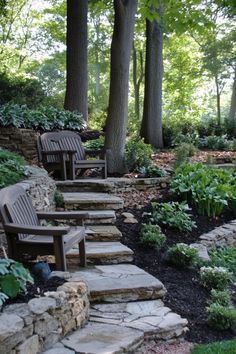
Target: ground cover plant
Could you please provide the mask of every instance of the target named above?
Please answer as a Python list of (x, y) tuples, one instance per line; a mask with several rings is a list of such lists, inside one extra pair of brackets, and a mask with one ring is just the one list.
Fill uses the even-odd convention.
[(200, 345), (198, 345), (196, 346), (192, 349), (191, 354), (234, 354), (236, 351), (236, 341), (234, 338), (233, 340), (218, 342), (210, 344)]
[(25, 168), (25, 162), (23, 158), (19, 155), (15, 153), (5, 150), (1, 150), (0, 148), (0, 188), (2, 188), (12, 184), (16, 183), (25, 178), (29, 175)]
[(164, 243), (165, 243), (166, 239), (165, 235), (162, 233), (161, 228), (157, 225), (147, 224), (143, 224), (141, 231), (141, 237), (140, 239), (143, 244), (152, 248), (158, 251), (160, 250)]

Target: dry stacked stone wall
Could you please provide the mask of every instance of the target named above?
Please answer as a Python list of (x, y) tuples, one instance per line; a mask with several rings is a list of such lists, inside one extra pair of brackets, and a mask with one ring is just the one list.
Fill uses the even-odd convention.
[(37, 354), (50, 348), (67, 334), (73, 330), (82, 327), (87, 323), (89, 310), (88, 289), (84, 281), (66, 282), (54, 292), (47, 292), (44, 297), (35, 298), (24, 304), (13, 304), (5, 307), (0, 315), (0, 354)]
[(15, 152), (20, 153), (24, 156), (27, 161), (33, 161), (36, 163), (38, 162), (37, 147), (37, 137), (40, 133), (36, 133), (34, 130), (28, 129), (22, 129), (11, 127), (0, 127), (0, 147), (5, 148), (11, 151)]

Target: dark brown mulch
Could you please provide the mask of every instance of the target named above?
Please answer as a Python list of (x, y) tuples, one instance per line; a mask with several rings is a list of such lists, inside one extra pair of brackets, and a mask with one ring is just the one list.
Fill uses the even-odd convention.
[(16, 298), (9, 300), (7, 300), (4, 304), (4, 306), (15, 303), (26, 303), (31, 299), (37, 297), (43, 296), (45, 292), (50, 291), (56, 291), (57, 288), (65, 283), (65, 279), (55, 276), (54, 276), (45, 281), (45, 282), (35, 279), (35, 280), (34, 284), (28, 284), (27, 288), (27, 292), (25, 294), (23, 293), (19, 294)]
[(233, 338), (235, 335), (229, 331), (221, 332), (211, 329), (206, 322), (206, 308), (209, 297), (209, 292), (200, 285), (198, 271), (196, 268), (180, 270), (168, 265), (165, 254), (168, 247), (178, 242), (192, 243), (199, 240), (199, 236), (203, 233), (211, 230), (217, 226), (224, 224), (233, 218), (229, 210), (226, 210), (220, 218), (214, 220), (203, 216), (198, 216), (195, 210), (192, 211), (193, 217), (197, 224), (197, 228), (190, 233), (182, 233), (165, 228), (163, 231), (167, 237), (167, 241), (161, 252), (157, 252), (140, 244), (139, 240), (141, 224), (147, 221), (148, 216), (141, 217), (143, 213), (152, 211), (150, 204), (139, 210), (130, 208), (125, 210), (134, 214), (139, 222), (138, 224), (125, 224), (121, 215), (117, 217), (117, 225), (123, 235), (123, 243), (130, 247), (135, 252), (135, 264), (148, 272), (162, 281), (167, 289), (167, 294), (164, 300), (165, 304), (178, 314), (188, 319), (190, 329), (185, 338), (189, 341), (199, 343), (203, 343)]

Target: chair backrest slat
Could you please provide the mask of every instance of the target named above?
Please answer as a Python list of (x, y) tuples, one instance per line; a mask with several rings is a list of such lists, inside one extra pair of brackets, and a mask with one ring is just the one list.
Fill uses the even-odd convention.
[[(60, 149), (59, 141), (57, 139), (58, 137), (57, 132), (53, 133), (46, 133), (42, 134), (39, 138), (40, 140), (40, 144), (38, 145), (42, 147), (40, 148), (45, 151), (61, 150)], [(46, 158), (47, 163), (58, 163), (59, 161), (59, 157), (55, 155), (48, 155)]]

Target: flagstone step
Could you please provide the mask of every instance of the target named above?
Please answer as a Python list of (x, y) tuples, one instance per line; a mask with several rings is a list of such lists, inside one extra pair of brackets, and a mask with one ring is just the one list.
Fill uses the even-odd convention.
[(160, 300), (152, 300), (150, 301), (143, 301), (113, 304), (99, 304), (91, 306), (89, 324), (82, 329), (80, 329), (65, 337), (61, 342), (65, 347), (75, 351), (75, 353), (86, 354), (86, 353), (95, 354), (102, 354), (107, 353), (111, 354), (126, 353), (131, 353), (140, 346), (145, 338), (149, 338), (161, 340), (172, 340), (180, 337), (187, 332), (187, 320), (174, 313)]
[(64, 201), (64, 205), (66, 210), (75, 210), (79, 209), (82, 210), (86, 209), (91, 210), (99, 210), (103, 209), (108, 210), (115, 210), (122, 209), (124, 204), (122, 199), (113, 195), (108, 194), (104, 193), (90, 193), (92, 192), (84, 193), (73, 192), (71, 193), (63, 193)]
[[(109, 264), (128, 263), (133, 261), (133, 252), (131, 249), (119, 242), (86, 242), (86, 248), (87, 260), (88, 264)], [(74, 266), (78, 267), (79, 261), (79, 253), (78, 248), (75, 247), (66, 254), (67, 262), (68, 267), (74, 267)]]
[(91, 225), (86, 227), (86, 240), (89, 241), (106, 241), (104, 242), (113, 241), (120, 241), (122, 237), (122, 233), (120, 232), (116, 226), (110, 225)]
[(83, 210), (82, 214), (83, 213), (84, 215), (84, 212), (88, 214), (88, 218), (85, 218), (84, 221), (85, 226), (90, 227), (90, 225), (98, 225), (99, 223), (99, 226), (111, 226), (111, 224), (114, 224), (116, 220), (116, 216), (115, 211), (111, 210)]
[(76, 179), (78, 180), (73, 180), (57, 181), (56, 183), (58, 191), (59, 190), (62, 192), (101, 192), (103, 193), (112, 192), (114, 188), (114, 183), (109, 179)]
[(72, 273), (69, 273), (69, 277), (70, 281), (78, 281), (78, 279), (83, 279), (87, 281), (90, 292), (90, 302), (121, 302), (141, 300), (148, 299), (148, 300), (153, 299), (162, 298), (166, 292), (164, 285), (156, 278), (134, 265), (128, 264), (119, 264), (115, 265), (99, 265)]

